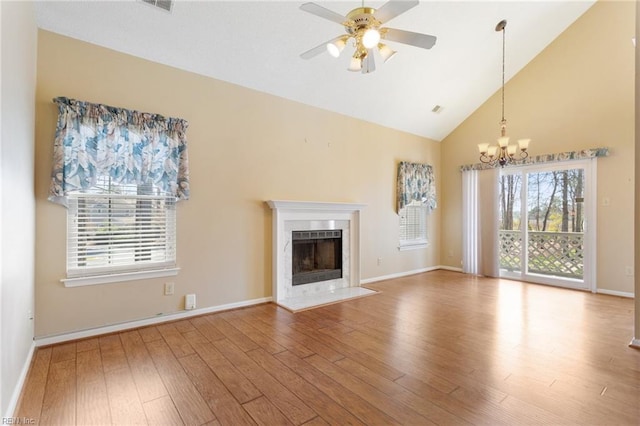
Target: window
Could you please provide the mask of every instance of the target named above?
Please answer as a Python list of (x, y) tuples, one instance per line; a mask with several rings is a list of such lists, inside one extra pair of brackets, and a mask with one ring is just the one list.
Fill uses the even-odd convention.
[(399, 231), (400, 237), (400, 250), (423, 248), (428, 245), (427, 236), (427, 215), (428, 207), (417, 201), (412, 201), (399, 211), (400, 223)]
[(435, 181), (433, 167), (427, 164), (404, 162), (399, 162), (398, 167), (397, 194), (397, 210), (400, 218), (399, 223), (399, 250), (415, 249), (427, 247), (427, 214), (437, 207)]
[(176, 250), (176, 220), (175, 197), (165, 195), (151, 184), (141, 185), (131, 184), (115, 185), (107, 178), (100, 178), (97, 185), (87, 190), (71, 191), (68, 195), (67, 268), (67, 277), (71, 279), (75, 278), (175, 268)]
[(68, 207), (67, 234), (67, 278), (62, 280), (66, 287), (161, 277), (177, 274), (176, 259), (176, 218), (175, 203), (189, 198), (189, 171), (186, 133), (188, 122), (182, 119), (59, 97), (54, 100), (58, 107), (58, 119), (53, 147), (51, 179), (48, 200)]

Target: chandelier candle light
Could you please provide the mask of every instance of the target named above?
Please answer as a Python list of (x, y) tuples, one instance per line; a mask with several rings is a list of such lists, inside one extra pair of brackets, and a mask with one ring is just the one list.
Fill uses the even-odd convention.
[(529, 156), (527, 151), (530, 139), (522, 139), (518, 140), (518, 145), (509, 145), (509, 138), (506, 133), (507, 122), (504, 115), (504, 99), (505, 77), (505, 31), (507, 20), (502, 20), (496, 26), (495, 31), (502, 31), (503, 35), (502, 62), (502, 88), (501, 97), (502, 107), (502, 118), (500, 124), (501, 132), (497, 146), (492, 146), (488, 143), (482, 143), (477, 145), (480, 153), (480, 162), (493, 165), (499, 164), (502, 167), (509, 163), (513, 163), (519, 160), (523, 160)]

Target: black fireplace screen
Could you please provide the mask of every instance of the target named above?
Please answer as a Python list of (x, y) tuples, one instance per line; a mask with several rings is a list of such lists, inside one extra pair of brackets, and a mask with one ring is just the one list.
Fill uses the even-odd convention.
[(292, 231), (292, 241), (293, 255), (292, 265), (293, 285), (297, 285), (342, 278), (342, 230), (312, 230), (310, 231)]

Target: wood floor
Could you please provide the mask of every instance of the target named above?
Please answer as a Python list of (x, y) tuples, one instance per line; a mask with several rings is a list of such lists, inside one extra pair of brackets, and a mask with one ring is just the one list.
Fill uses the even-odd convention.
[(502, 280), (476, 278), (453, 272), (437, 271), (368, 285), (380, 294), (293, 314), (272, 304), (267, 304), (37, 349), (16, 415), (43, 424), (81, 425), (98, 424), (278, 425), (505, 424), (579, 424), (640, 425), (640, 352), (626, 346), (632, 337), (633, 300)]

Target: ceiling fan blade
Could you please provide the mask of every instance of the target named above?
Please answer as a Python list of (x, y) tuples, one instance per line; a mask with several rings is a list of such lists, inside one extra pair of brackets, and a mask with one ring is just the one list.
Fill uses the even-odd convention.
[(300, 9), (320, 17), (337, 23), (342, 25), (346, 21), (345, 17), (339, 14), (312, 2), (301, 4)]
[(369, 49), (366, 56), (362, 61), (362, 68), (361, 72), (364, 74), (371, 73), (375, 71), (375, 61), (373, 51), (373, 49)]
[(300, 57), (304, 59), (310, 59), (326, 51), (326, 43), (323, 43), (301, 54)]
[(437, 39), (435, 36), (408, 31), (390, 28), (385, 28), (383, 32), (384, 34), (384, 39), (414, 46), (426, 49), (429, 49), (435, 45)]
[(345, 36), (338, 36), (311, 49), (301, 54), (300, 57), (304, 59), (309, 59), (314, 57), (322, 53), (327, 51), (327, 44), (338, 41), (339, 40)]
[(412, 8), (419, 4), (419, 0), (412, 0), (408, 1), (402, 0), (396, 1), (392, 0), (379, 7), (374, 14), (375, 18), (382, 23), (384, 23), (390, 20)]

